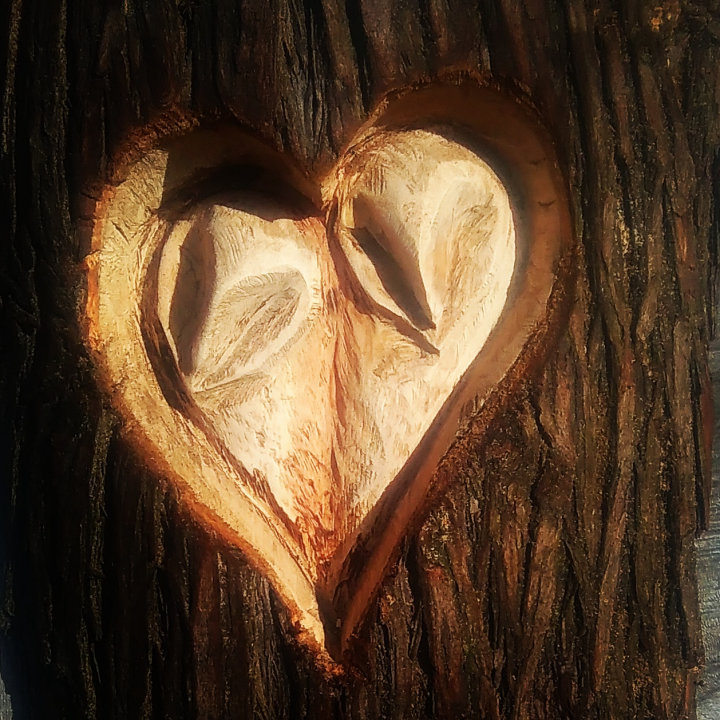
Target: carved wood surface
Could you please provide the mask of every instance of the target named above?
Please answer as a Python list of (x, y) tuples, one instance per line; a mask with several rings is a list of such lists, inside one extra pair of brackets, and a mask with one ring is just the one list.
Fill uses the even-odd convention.
[[(135, 437), (136, 450), (179, 486), (187, 502), (265, 573), (309, 643), (353, 662), (346, 652), (403, 538), (414, 530), (417, 516), (442, 488), (432, 479), (435, 467), (467, 425), (509, 393), (540, 347), (556, 340), (559, 298), (567, 295), (573, 247), (567, 201), (554, 154), (535, 118), (512, 98), (457, 78), (452, 84), (431, 84), (395, 100), (354, 140), (325, 178), (308, 178), (310, 192), (323, 197), (323, 209), (300, 197), (268, 174), (256, 144), (229, 130), (198, 131), (140, 157), (104, 190), (95, 209), (87, 279), (87, 333), (107, 395)], [(513, 197), (479, 153), (489, 153), (502, 167)]]
[[(710, 315), (710, 281), (716, 265), (717, 212), (711, 182), (718, 175), (718, 16), (714, 3), (506, 2), (336, 2), (55, 4), (26, 0), (3, 7), (2, 213), (10, 229), (2, 246), (2, 452), (0, 526), (3, 540), (0, 665), (19, 717), (299, 717), (676, 718), (690, 715), (702, 652), (694, 570), (694, 537), (707, 511), (710, 395), (706, 353)], [(112, 175), (114, 152), (153, 139), (136, 131), (150, 124), (159, 135), (200, 118), (235, 120), (309, 169), (328, 169), (384, 93), (442, 74), (463, 69), (529, 98), (552, 132), (569, 189), (578, 253), (576, 294), (567, 326), (540, 375), (526, 380), (491, 427), (471, 426), (460, 448), (441, 465), (450, 489), (403, 548), (359, 635), (356, 672), (328, 678), (294, 641), (287, 612), (262, 575), (181, 509), (175, 490), (129, 447), (114, 411), (101, 399), (79, 326), (83, 226), (90, 222), (98, 187)]]

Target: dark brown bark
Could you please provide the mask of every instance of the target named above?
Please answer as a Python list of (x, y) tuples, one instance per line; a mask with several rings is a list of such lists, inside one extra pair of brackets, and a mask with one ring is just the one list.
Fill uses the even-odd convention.
[[(2, 263), (0, 267), (2, 330), (0, 501), (0, 627), (0, 667), (18, 718), (289, 717), (679, 718), (691, 714), (702, 647), (698, 620), (693, 540), (706, 514), (711, 404), (706, 357), (717, 255), (720, 124), (720, 14), (714, 2), (637, 2), (396, 0), (106, 2), (64, 3), (12, 0), (2, 8)], [(530, 98), (554, 136), (568, 182), (579, 246), (576, 294), (567, 327), (539, 377), (527, 381), (487, 434), (470, 431), (462, 438), (467, 459), (419, 530), (409, 536), (359, 638), (355, 670), (329, 679), (294, 642), (284, 609), (262, 577), (183, 512), (175, 493), (126, 446), (118, 419), (99, 393), (78, 324), (85, 225), (98, 187), (113, 173), (113, 155), (148, 124), (170, 132), (181, 117), (236, 120), (308, 168), (329, 166), (373, 106), (389, 91), (439, 76), (450, 68), (472, 73)]]

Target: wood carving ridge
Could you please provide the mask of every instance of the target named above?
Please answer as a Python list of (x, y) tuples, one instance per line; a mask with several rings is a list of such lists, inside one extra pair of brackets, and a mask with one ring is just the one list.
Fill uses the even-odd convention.
[[(89, 338), (121, 409), (143, 447), (150, 447), (200, 514), (262, 569), (290, 609), (303, 641), (341, 661), (403, 542), (441, 486), (434, 471), (462, 431), (509, 397), (520, 373), (550, 340), (572, 250), (568, 202), (551, 143), (535, 116), (512, 98), (468, 80), (456, 84), (429, 86), (399, 96), (368, 120), (329, 174), (308, 177), (276, 153), (232, 128), (196, 131), (185, 139), (167, 142), (137, 157), (97, 209), (93, 248), (98, 260), (87, 264)], [(323, 198), (323, 211), (309, 198)]]

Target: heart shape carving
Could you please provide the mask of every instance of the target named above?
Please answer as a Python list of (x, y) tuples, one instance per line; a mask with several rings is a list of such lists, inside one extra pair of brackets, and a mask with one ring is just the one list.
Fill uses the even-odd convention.
[(567, 204), (551, 145), (531, 112), (497, 91), (466, 84), (423, 88), (381, 106), (333, 168), (321, 177), (306, 177), (276, 153), (232, 128), (198, 131), (135, 157), (120, 182), (107, 187), (96, 211), (88, 273), (88, 339), (115, 402), (146, 456), (179, 484), (197, 513), (247, 554), (285, 600), (306, 643), (342, 657), (404, 535), (425, 506), (433, 472), (464, 424), (484, 407), (497, 387), (527, 366), (549, 325), (571, 240)]

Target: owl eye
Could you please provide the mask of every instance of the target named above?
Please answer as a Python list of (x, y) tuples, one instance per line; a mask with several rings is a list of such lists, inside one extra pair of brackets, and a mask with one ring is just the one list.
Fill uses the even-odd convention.
[(408, 234), (413, 229), (400, 221), (392, 207), (382, 207), (388, 204), (363, 193), (353, 199), (353, 213), (355, 225), (351, 233), (356, 245), (368, 258), (383, 289), (417, 330), (434, 329), (435, 325), (427, 298), (427, 291), (420, 270), (416, 243)]
[(394, 323), (398, 330), (432, 353), (474, 302), (479, 316), (492, 314), (482, 309), (499, 279), (512, 276), (515, 263), (515, 227), (507, 191), (488, 164), (465, 145), (448, 138), (439, 130), (381, 131), (355, 152), (356, 163), (347, 170), (339, 182), (337, 211), (333, 234), (354, 279), (355, 290), (377, 313)]
[(162, 248), (158, 268), (158, 316), (180, 371), (192, 393), (208, 393), (254, 374), (266, 372), (276, 357), (286, 350), (301, 330), (319, 288), (317, 261), (310, 249), (303, 247), (303, 235), (294, 219), (287, 217), (264, 201), (262, 208), (250, 200), (207, 200), (195, 208), (190, 217), (177, 221)]

